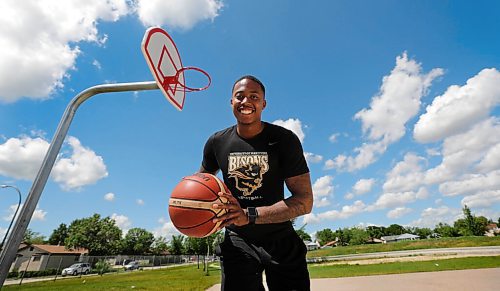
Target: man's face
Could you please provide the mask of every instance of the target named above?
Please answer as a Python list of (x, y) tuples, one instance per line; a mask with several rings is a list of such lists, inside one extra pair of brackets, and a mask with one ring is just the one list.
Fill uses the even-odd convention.
[(261, 121), (261, 114), (266, 105), (265, 97), (261, 87), (257, 82), (249, 79), (242, 79), (234, 87), (232, 94), (231, 102), (233, 113), (239, 124), (249, 125)]

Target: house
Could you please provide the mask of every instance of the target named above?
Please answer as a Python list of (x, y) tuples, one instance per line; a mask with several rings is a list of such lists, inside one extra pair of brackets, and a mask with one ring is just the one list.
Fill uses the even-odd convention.
[(308, 251), (315, 250), (320, 248), (320, 244), (317, 241), (313, 242), (308, 241), (304, 241), (304, 245), (305, 244)]
[(364, 243), (369, 244), (384, 243), (383, 240), (373, 237), (370, 238)]
[(416, 240), (420, 238), (418, 235), (416, 235), (405, 233), (405, 234), (389, 236), (383, 236), (379, 239), (381, 239), (383, 243), (393, 242), (411, 240)]
[(328, 242), (322, 246), (320, 247), (323, 248), (329, 248), (338, 246), (339, 241), (338, 240), (337, 238), (336, 240), (335, 240)]
[(21, 244), (18, 250), (16, 259), (11, 266), (10, 271), (16, 270), (21, 271), (40, 271), (50, 269), (62, 269), (68, 267), (74, 263), (82, 261), (83, 257), (88, 255), (88, 250), (83, 248), (75, 249), (66, 249), (65, 246), (32, 244)]
[(485, 233), (484, 235), (489, 237), (493, 237), (497, 235), (500, 235), (500, 229), (496, 223), (489, 223), (485, 228)]

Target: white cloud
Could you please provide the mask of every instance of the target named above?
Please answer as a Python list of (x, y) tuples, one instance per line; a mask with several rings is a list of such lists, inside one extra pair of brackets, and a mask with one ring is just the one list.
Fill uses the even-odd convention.
[[(39, 221), (44, 221), (46, 216), (47, 212), (41, 209), (40, 209), (38, 205), (33, 213), (31, 220), (34, 221), (38, 220)], [(17, 208), (18, 208), (18, 204), (14, 204), (9, 207), (7, 216), (6, 216), (2, 218), (6, 221), (11, 221), (14, 216), (15, 213)], [(21, 204), (18, 211), (16, 215), (19, 216), (21, 210), (24, 204)]]
[(104, 199), (111, 202), (112, 200), (113, 202), (115, 198), (115, 194), (110, 192), (111, 193), (108, 193), (104, 195)]
[(362, 195), (367, 193), (370, 192), (375, 183), (375, 179), (371, 178), (372, 179), (361, 179), (356, 182), (352, 189), (353, 193), (357, 195)]
[(111, 217), (111, 219), (115, 220), (116, 225), (124, 232), (122, 233), (126, 233), (130, 227), (132, 223), (128, 217), (124, 215), (120, 215), (115, 213), (113, 213)]
[(329, 138), (329, 141), (332, 143), (336, 143), (338, 138), (340, 135), (339, 133), (334, 133), (336, 134), (332, 134)]
[(13, 102), (24, 97), (35, 99), (47, 99), (54, 90), (63, 87), (63, 80), (69, 76), (69, 70), (73, 69), (80, 50), (75, 44), (82, 41), (98, 43), (102, 41), (97, 31), (97, 23), (101, 21), (115, 21), (128, 12), (126, 0), (111, 0), (107, 1), (93, 0), (84, 1), (72, 0), (63, 1), (51, 0), (40, 1), (36, 0), (17, 1), (13, 0), (1, 0), (0, 5), (1, 16), (0, 21), (0, 64), (0, 102)]
[(498, 166), (498, 161), (494, 160), (496, 149), (500, 143), (500, 119), (492, 117), (476, 124), (466, 132), (446, 138), (443, 143), (442, 158), (441, 164), (429, 170), (425, 173), (425, 180), (427, 184), (442, 183), (448, 181), (466, 179), (472, 174), (487, 173), (493, 170), (500, 170)]
[(159, 227), (155, 228), (152, 232), (155, 237), (159, 237), (161, 236), (166, 238), (170, 240), (173, 235), (179, 235), (180, 233), (175, 227), (172, 222), (167, 220), (164, 218), (160, 218), (158, 222), (161, 224)]
[(338, 210), (332, 210), (324, 212), (317, 214), (313, 214), (311, 213), (305, 216), (303, 222), (306, 223), (317, 223), (325, 220), (329, 220), (346, 219), (356, 214), (366, 211), (366, 205), (362, 201), (358, 200), (351, 205), (346, 205), (342, 207), (340, 211)]
[(486, 153), (482, 159), (478, 164), (477, 166), (478, 170), (484, 173), (485, 172), (491, 171), (496, 169), (500, 169), (500, 143), (494, 145), (485, 151)]
[(450, 181), (440, 184), (439, 189), (441, 193), (446, 196), (451, 196), (462, 195), (471, 193), (475, 193), (486, 190), (493, 190), (500, 189), (500, 170), (496, 170), (498, 171), (493, 171), (485, 175), (483, 174), (470, 174), (462, 176), (460, 180)]
[[(63, 189), (68, 190), (78, 189), (85, 185), (92, 184), (108, 175), (102, 157), (98, 156), (91, 150), (82, 146), (78, 139), (70, 136), (65, 142), (70, 145), (73, 154), (68, 158), (64, 158), (64, 153), (60, 154), (54, 165), (51, 176), (54, 180), (60, 184)], [(0, 144), (0, 175), (11, 177), (16, 179), (33, 180), (39, 169), (50, 144), (45, 140), (41, 138), (34, 138), (23, 136), (18, 138), (10, 138), (4, 144)]]
[(419, 199), (426, 199), (428, 196), (428, 192), (425, 187), (421, 187), (418, 191), (392, 192), (382, 193), (374, 204), (367, 207), (367, 210), (371, 211), (376, 210), (389, 208), (401, 206), (411, 203)]
[(141, 206), (145, 204), (144, 200), (140, 199), (137, 199), (136, 202), (137, 205), (141, 205)]
[(304, 132), (302, 128), (302, 122), (298, 119), (293, 119), (283, 120), (279, 119), (272, 122), (273, 124), (281, 126), (290, 130), (295, 133), (302, 143), (305, 137), (305, 136)]
[(44, 157), (50, 144), (45, 140), (41, 138), (32, 138), (23, 136), (19, 138), (9, 138), (4, 144), (0, 144), (0, 175), (11, 177), (16, 179), (33, 180), (35, 177), (40, 167)]
[(185, 0), (181, 1), (173, 0), (137, 0), (136, 7), (139, 18), (144, 26), (161, 26), (165, 25), (172, 28), (189, 29), (199, 22), (207, 20), (213, 21), (218, 15), (223, 6), (223, 2), (216, 0)]
[(500, 190), (496, 189), (497, 190), (492, 190), (480, 192), (479, 193), (464, 197), (461, 202), (462, 205), (466, 205), (471, 208), (481, 207), (485, 207), (487, 208), (491, 207), (495, 204), (496, 204), (500, 203)]
[(304, 156), (305, 156), (307, 162), (314, 163), (318, 163), (322, 161), (323, 157), (323, 156), (312, 153), (306, 152), (304, 152)]
[(420, 108), (421, 102), (421, 98), (426, 95), (433, 80), (443, 74), (443, 70), (438, 68), (431, 70), (428, 74), (423, 74), (421, 65), (414, 60), (408, 58), (406, 52), (396, 58), (396, 65), (389, 75), (384, 77), (378, 94), (373, 97), (371, 101), (370, 108), (362, 110), (355, 114), (354, 118), (361, 120), (363, 132), (371, 143), (366, 143), (354, 150), (359, 153), (354, 157), (342, 157), (343, 162), (340, 164), (338, 159), (329, 160), (329, 165), (342, 170), (353, 171), (365, 168), (377, 160), (379, 156), (385, 152), (388, 146), (402, 138), (406, 132), (405, 124), (417, 114)]
[(328, 197), (332, 195), (334, 190), (334, 186), (332, 185), (333, 179), (333, 177), (331, 176), (326, 175), (317, 179), (313, 184), (312, 187), (314, 199), (314, 206), (316, 207), (320, 207), (329, 205)]
[(442, 206), (438, 208), (427, 208), (422, 211), (420, 218), (414, 221), (409, 224), (414, 226), (434, 228), (436, 224), (440, 222), (447, 223), (453, 225), (454, 221), (461, 217), (462, 211), (461, 209), (456, 209), (450, 208), (446, 206)]
[(423, 171), (422, 165), (426, 160), (413, 153), (407, 153), (404, 157), (403, 161), (398, 162), (393, 168), (392, 170), (387, 173), (385, 182), (383, 185), (383, 190), (386, 192), (400, 192), (413, 190), (417, 188), (424, 183), (424, 179), (425, 175)]
[(391, 210), (387, 213), (387, 217), (389, 218), (396, 219), (401, 217), (412, 212), (412, 209), (404, 207), (398, 207), (392, 210)]
[(71, 157), (67, 158), (62, 158), (57, 162), (52, 171), (52, 175), (55, 181), (61, 184), (61, 187), (66, 190), (76, 190), (86, 185), (94, 184), (99, 180), (108, 176), (108, 172), (101, 156), (96, 155), (95, 152), (87, 148), (83, 147), (78, 139), (74, 137), (69, 137), (67, 140), (73, 151)]
[(471, 126), (482, 120), (486, 119), (493, 108), (500, 104), (500, 72), (493, 68), (491, 69), (484, 69), (475, 76), (469, 79), (465, 86), (450, 86), (444, 94), (435, 98), (430, 106), (428, 106), (425, 114), (421, 115), (414, 128), (414, 136), (417, 141), (422, 142), (433, 142), (441, 140), (452, 135), (460, 133), (469, 130)]
[(94, 60), (92, 63), (92, 65), (93, 65), (99, 70), (103, 69), (102, 68), (102, 67), (99, 61), (98, 60)]

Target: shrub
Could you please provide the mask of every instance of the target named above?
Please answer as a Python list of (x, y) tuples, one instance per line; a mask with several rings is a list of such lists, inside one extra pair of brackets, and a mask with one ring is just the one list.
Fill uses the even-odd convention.
[(97, 272), (98, 274), (102, 276), (103, 274), (111, 271), (111, 266), (107, 261), (103, 260), (99, 260), (95, 265), (95, 268), (94, 268)]

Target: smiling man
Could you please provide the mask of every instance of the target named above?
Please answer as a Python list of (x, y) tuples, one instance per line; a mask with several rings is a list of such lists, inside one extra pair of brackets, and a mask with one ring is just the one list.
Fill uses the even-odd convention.
[[(224, 181), (232, 193), (218, 193), (228, 200), (228, 204), (213, 204), (214, 209), (228, 209), (228, 213), (215, 219), (214, 222), (222, 221), (221, 228), (225, 227), (225, 238), (220, 247), (222, 270), (222, 290), (264, 290), (262, 279), (262, 271), (266, 272), (266, 279), (269, 290), (310, 290), (309, 276), (305, 259), (306, 247), (293, 228), (291, 220), (312, 210), (313, 198), (309, 170), (303, 154), (302, 146), (297, 136), (285, 128), (262, 121), (262, 113), (267, 104), (264, 85), (256, 77), (246, 75), (237, 80), (232, 89), (231, 105), (237, 124), (215, 133), (207, 141), (204, 148), (202, 165), (200, 171), (215, 174), (221, 169)], [(285, 199), (284, 192), (285, 183), (292, 196)]]

